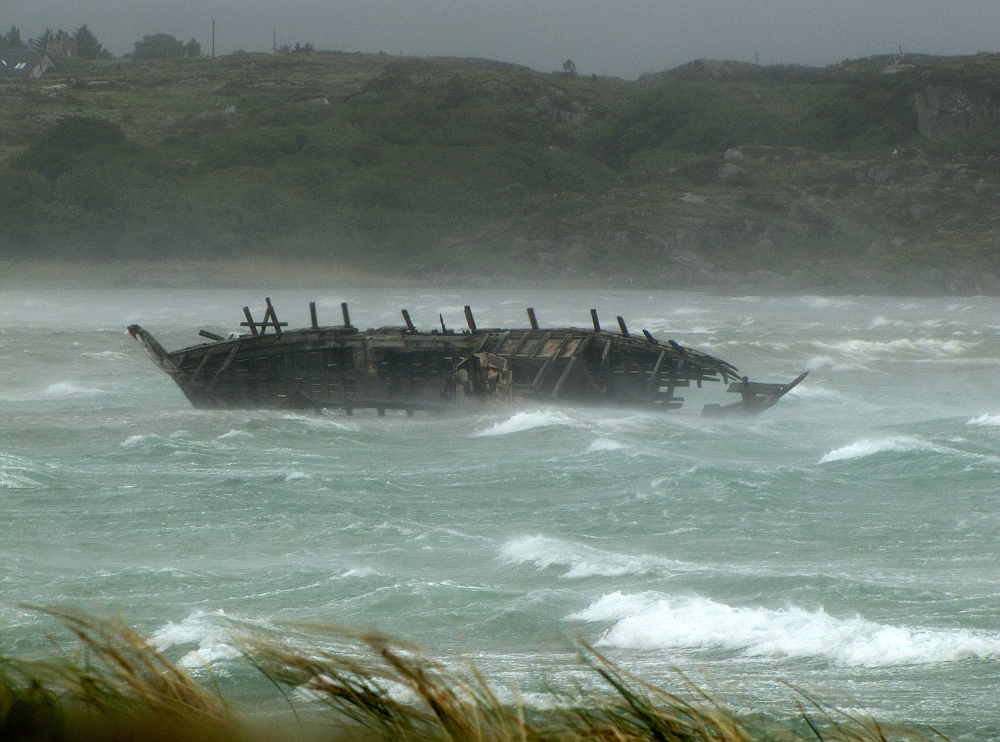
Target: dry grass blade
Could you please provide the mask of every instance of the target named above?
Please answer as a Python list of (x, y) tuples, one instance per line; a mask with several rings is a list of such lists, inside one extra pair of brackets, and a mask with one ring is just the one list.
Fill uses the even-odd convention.
[[(377, 634), (316, 627), (288, 627), (279, 638), (257, 634), (237, 639), (246, 661), (265, 675), (287, 699), (286, 689), (303, 692), (334, 711), (333, 726), (321, 731), (301, 724), (292, 731), (253, 727), (218, 695), (209, 692), (185, 671), (174, 665), (121, 620), (97, 618), (69, 610), (42, 610), (60, 622), (73, 635), (80, 650), (72, 656), (57, 642), (57, 660), (31, 662), (0, 657), (0, 740), (49, 742), (260, 742), (265, 739), (388, 742), (810, 742), (952, 742), (933, 727), (930, 736), (911, 729), (884, 725), (869, 717), (832, 708), (789, 684), (798, 696), (800, 720), (791, 724), (762, 721), (753, 723), (699, 689), (682, 675), (683, 696), (655, 686), (625, 671), (586, 642), (580, 642), (582, 662), (605, 683), (599, 688), (548, 688), (548, 705), (541, 709), (501, 701), (491, 684), (472, 666), (460, 672), (427, 658), (414, 647)], [(295, 633), (305, 628), (310, 632), (305, 638)], [(317, 650), (316, 645), (338, 648)]]
[(580, 642), (585, 652), (584, 659), (615, 692), (624, 704), (610, 704), (605, 700), (590, 697), (582, 706), (588, 710), (578, 712), (579, 720), (593, 731), (614, 739), (639, 739), (657, 742), (751, 742), (755, 737), (745, 724), (741, 723), (730, 709), (695, 689), (702, 700), (697, 704), (644, 681), (622, 670), (587, 642)]
[(322, 629), (339, 641), (354, 640), (354, 649), (349, 656), (343, 653), (315, 652), (305, 656), (300, 649), (280, 642), (248, 640), (244, 652), (255, 666), (273, 680), (317, 695), (352, 721), (389, 739), (446, 740), (450, 742), (518, 742), (531, 737), (523, 713), (500, 702), (486, 680), (473, 670), (468, 677), (461, 677), (425, 657), (413, 648), (378, 634), (357, 634), (341, 630)]
[(62, 661), (35, 665), (49, 677), (49, 682), (55, 682), (69, 700), (100, 710), (116, 710), (131, 709), (159, 715), (168, 714), (189, 719), (225, 720), (231, 713), (220, 697), (208, 691), (189, 674), (169, 661), (121, 619), (97, 618), (76, 611), (34, 608), (40, 612), (57, 619), (78, 641), (83, 651), (77, 659), (68, 656), (57, 641), (56, 646), (62, 655)]

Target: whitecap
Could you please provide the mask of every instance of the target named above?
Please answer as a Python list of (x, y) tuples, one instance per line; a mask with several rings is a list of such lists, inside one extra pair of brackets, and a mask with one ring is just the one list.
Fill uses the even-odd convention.
[(5, 466), (0, 466), (0, 489), (9, 489), (14, 490), (42, 488), (42, 484), (28, 476), (21, 471), (9, 469)]
[(151, 438), (157, 438), (160, 436), (136, 434), (128, 437), (119, 445), (124, 448), (130, 448), (138, 445)]
[(475, 437), (505, 435), (527, 431), (540, 428), (562, 426), (574, 426), (578, 423), (563, 412), (556, 410), (538, 410), (530, 412), (518, 412), (508, 419), (473, 434)]
[(991, 427), (996, 427), (1000, 426), (1000, 414), (984, 414), (977, 417), (970, 419), (967, 424)]
[[(235, 647), (227, 630), (219, 622), (226, 617), (224, 611), (217, 610), (212, 612), (196, 611), (179, 623), (169, 622), (154, 633), (150, 638), (150, 644), (156, 649), (161, 652), (176, 646), (198, 644), (197, 649), (189, 651), (177, 663), (189, 671), (202, 670), (221, 660), (233, 659), (240, 656), (240, 651)], [(219, 672), (215, 667), (212, 672)]]
[(305, 472), (295, 471), (297, 472), (291, 472), (286, 475), (284, 481), (287, 482), (307, 480), (311, 479), (311, 475)]
[(886, 452), (907, 452), (917, 450), (928, 450), (934, 448), (929, 443), (916, 438), (905, 436), (897, 436), (878, 439), (863, 439), (834, 450), (826, 454), (819, 459), (819, 464), (862, 458)]
[(233, 438), (246, 437), (253, 437), (253, 434), (250, 433), (243, 430), (233, 429), (229, 431), (218, 436), (216, 440), (225, 440)]
[(378, 576), (379, 572), (373, 568), (369, 567), (361, 567), (357, 568), (353, 568), (349, 569), (339, 576), (342, 578), (362, 578)]
[(349, 423), (339, 422), (326, 415), (320, 416), (310, 416), (295, 414), (287, 414), (282, 416), (285, 420), (292, 421), (303, 424), (307, 427), (326, 430), (346, 431), (353, 432), (360, 430), (359, 426), (355, 423)]
[(62, 398), (85, 397), (98, 395), (107, 393), (97, 388), (87, 387), (75, 381), (65, 381), (51, 384), (44, 389), (43, 395), (47, 397), (56, 398)]
[(811, 611), (794, 606), (777, 609), (758, 607), (735, 607), (698, 596), (677, 598), (649, 592), (632, 595), (616, 592), (604, 596), (582, 611), (569, 615), (568, 619), (592, 622), (615, 622), (600, 640), (601, 644), (633, 649), (711, 649), (737, 651), (749, 657), (796, 658), (822, 658), (841, 666), (860, 667), (879, 667), (954, 662), (966, 659), (1000, 659), (1000, 634), (960, 629), (930, 629), (880, 624), (855, 616), (842, 619), (829, 614), (821, 607)]
[(651, 555), (632, 555), (599, 550), (583, 545), (543, 536), (527, 536), (509, 541), (501, 548), (500, 560), (509, 564), (532, 564), (540, 570), (555, 566), (567, 569), (561, 577), (567, 579), (577, 579), (593, 577), (616, 577), (626, 575), (657, 573), (668, 574), (695, 569), (692, 565)]
[(607, 452), (627, 450), (631, 447), (629, 445), (607, 438), (598, 438), (588, 446), (588, 452)]
[(917, 339), (903, 338), (884, 342), (857, 339), (845, 340), (831, 343), (817, 342), (812, 344), (825, 354), (835, 353), (861, 361), (902, 359), (918, 357), (940, 359), (954, 358), (975, 347), (977, 343), (954, 340), (944, 341), (929, 338)]
[(816, 296), (801, 297), (800, 301), (809, 307), (818, 309), (837, 308), (844, 308), (854, 306), (855, 302), (850, 300)]

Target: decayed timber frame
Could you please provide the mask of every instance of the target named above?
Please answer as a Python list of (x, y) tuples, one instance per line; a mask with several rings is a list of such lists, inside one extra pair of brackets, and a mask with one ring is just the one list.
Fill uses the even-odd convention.
[[(508, 399), (611, 405), (676, 410), (685, 400), (676, 391), (710, 382), (731, 382), (729, 390), (743, 394), (741, 403), (706, 406), (707, 414), (756, 413), (772, 405), (805, 375), (788, 384), (751, 383), (730, 363), (671, 341), (660, 341), (645, 329), (640, 336), (630, 333), (623, 318), (618, 316), (618, 333), (602, 329), (596, 311), (591, 309), (592, 328), (540, 328), (533, 309), (528, 310), (530, 329), (479, 329), (469, 306), (465, 308), (468, 329), (457, 332), (440, 323), (440, 328), (421, 332), (414, 325), (407, 310), (402, 310), (404, 325), (362, 331), (352, 325), (346, 303), (342, 305), (343, 325), (319, 326), (315, 303), (310, 304), (311, 327), (291, 331), (279, 320), (269, 298), (262, 321), (255, 321), (249, 308), (244, 307), (246, 334), (226, 338), (204, 330), (200, 334), (211, 341), (168, 353), (149, 332), (134, 324), (128, 329), (160, 367), (171, 376), (194, 406), (201, 408), (260, 408), (343, 409), (349, 414), (358, 409), (419, 411), (449, 409), (458, 405), (497, 401), (497, 378)], [(464, 368), (492, 369), (493, 381), (490, 385), (472, 383), (457, 371), (461, 363)], [(475, 355), (482, 363), (463, 363)]]

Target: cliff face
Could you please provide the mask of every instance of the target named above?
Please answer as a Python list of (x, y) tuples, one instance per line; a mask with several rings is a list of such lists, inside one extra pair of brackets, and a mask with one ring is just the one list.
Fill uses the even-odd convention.
[(928, 86), (915, 94), (913, 100), (917, 116), (919, 134), (932, 139), (937, 139), (963, 132), (981, 126), (996, 126), (1000, 124), (1000, 96), (996, 102), (989, 92), (972, 90), (949, 86)]

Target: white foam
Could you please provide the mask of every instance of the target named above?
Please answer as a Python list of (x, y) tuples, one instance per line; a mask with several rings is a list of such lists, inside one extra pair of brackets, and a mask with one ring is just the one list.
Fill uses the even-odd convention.
[[(240, 652), (235, 646), (228, 632), (219, 622), (226, 616), (223, 610), (217, 610), (212, 612), (196, 611), (178, 624), (169, 622), (150, 637), (150, 644), (162, 653), (171, 647), (198, 644), (197, 649), (188, 652), (179, 660), (178, 664), (188, 670), (195, 672), (202, 670), (221, 660), (233, 659), (240, 656)], [(218, 672), (218, 668), (213, 668), (213, 672)]]
[(286, 414), (282, 415), (283, 419), (301, 423), (308, 427), (319, 429), (343, 431), (356, 431), (360, 430), (359, 424), (341, 422), (331, 419), (329, 415), (317, 416), (310, 416), (295, 414)]
[(917, 339), (902, 338), (884, 342), (855, 339), (830, 343), (822, 342), (813, 343), (824, 355), (837, 354), (861, 361), (916, 358), (949, 359), (954, 358), (975, 347), (976, 343), (955, 340), (943, 341), (931, 338)]
[(587, 450), (590, 452), (606, 452), (627, 450), (631, 447), (626, 444), (607, 438), (598, 438), (589, 445)]
[(361, 578), (378, 576), (379, 572), (373, 568), (369, 567), (358, 567), (349, 569), (339, 576), (342, 578)]
[(130, 436), (119, 445), (124, 448), (130, 448), (138, 445), (151, 438), (158, 438), (159, 436), (137, 434)]
[(127, 354), (116, 351), (103, 351), (99, 352), (84, 352), (80, 354), (80, 357), (97, 360), (107, 360), (116, 362), (121, 361), (127, 361), (132, 357)]
[(294, 481), (307, 480), (311, 479), (311, 475), (305, 472), (296, 471), (288, 473), (285, 477), (285, 482), (290, 482)]
[(573, 426), (577, 424), (574, 420), (563, 412), (556, 410), (539, 410), (528, 412), (518, 412), (505, 421), (495, 424), (489, 428), (474, 433), (475, 437), (507, 435), (540, 428), (562, 426)]
[(810, 307), (819, 309), (836, 308), (844, 308), (854, 306), (855, 302), (849, 300), (815, 296), (807, 296), (800, 299), (801, 302)]
[(991, 427), (1000, 427), (1000, 414), (983, 414), (983, 415), (970, 419), (967, 424)]
[(626, 575), (657, 573), (671, 574), (694, 569), (691, 565), (676, 561), (648, 555), (631, 555), (599, 550), (586, 546), (543, 536), (528, 536), (507, 542), (501, 549), (500, 559), (507, 564), (532, 564), (540, 570), (555, 566), (567, 568), (561, 578), (576, 579), (592, 577), (616, 577)]
[(927, 442), (916, 438), (905, 436), (897, 436), (878, 439), (863, 439), (834, 450), (826, 454), (819, 459), (820, 464), (846, 460), (862, 458), (886, 452), (905, 452), (917, 450), (932, 450), (933, 446)]
[(839, 618), (830, 615), (822, 608), (807, 610), (794, 606), (778, 609), (758, 607), (735, 607), (698, 596), (678, 598), (652, 593), (627, 595), (617, 592), (603, 597), (587, 608), (568, 617), (574, 620), (615, 623), (600, 639), (601, 644), (634, 649), (708, 649), (736, 651), (749, 657), (798, 658), (821, 658), (842, 666), (876, 667), (954, 662), (966, 659), (1000, 659), (1000, 634), (956, 629), (930, 629), (880, 624), (859, 617)]
[(9, 469), (7, 466), (0, 466), (0, 489), (9, 489), (14, 490), (42, 488), (42, 484), (38, 482), (26, 475), (21, 471)]
[(238, 429), (233, 429), (218, 436), (216, 440), (225, 440), (235, 438), (248, 437), (252, 438), (254, 434)]
[(84, 386), (78, 382), (72, 381), (65, 381), (51, 384), (45, 388), (42, 395), (52, 398), (67, 398), (95, 396), (106, 393), (102, 390)]

